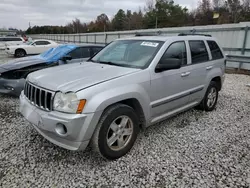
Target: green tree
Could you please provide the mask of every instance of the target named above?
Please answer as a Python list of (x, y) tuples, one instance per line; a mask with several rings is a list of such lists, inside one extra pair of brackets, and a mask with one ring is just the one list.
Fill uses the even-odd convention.
[(110, 22), (108, 17), (107, 15), (103, 13), (104, 14), (99, 15), (97, 18), (95, 22), (96, 28), (97, 31), (100, 32), (106, 31), (109, 30), (110, 26)]
[(195, 20), (195, 25), (207, 25), (214, 24), (213, 13), (214, 13), (211, 2), (209, 1), (211, 0), (201, 0), (199, 3), (199, 5), (196, 12), (195, 18), (196, 22)]
[(156, 0), (155, 6), (152, 6), (151, 2), (150, 4), (149, 2), (149, 7), (147, 8), (148, 12), (147, 11), (144, 18), (144, 22), (147, 28), (157, 28), (179, 26), (181, 26), (185, 24), (188, 18), (188, 9), (184, 8), (179, 5), (174, 3), (174, 1), (164, 0)]
[(126, 18), (126, 16), (124, 10), (120, 9), (114, 17), (112, 21), (112, 25), (113, 29), (114, 30), (118, 31), (125, 30), (126, 26), (125, 28)]

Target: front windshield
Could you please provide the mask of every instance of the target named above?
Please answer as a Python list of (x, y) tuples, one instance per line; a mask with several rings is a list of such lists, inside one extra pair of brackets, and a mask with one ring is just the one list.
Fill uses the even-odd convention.
[(90, 60), (91, 61), (99, 63), (103, 63), (115, 65), (120, 66), (138, 68), (144, 68), (148, 66), (164, 42), (160, 41), (138, 40), (119, 40), (112, 43), (105, 48)]

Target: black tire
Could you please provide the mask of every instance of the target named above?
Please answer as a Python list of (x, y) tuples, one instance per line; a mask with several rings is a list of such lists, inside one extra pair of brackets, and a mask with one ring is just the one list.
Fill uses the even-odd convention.
[(21, 57), (25, 57), (26, 55), (26, 51), (22, 49), (17, 49), (15, 52), (15, 57), (19, 57), (17, 58)]
[[(199, 105), (198, 107), (197, 105), (197, 109), (205, 111), (211, 111), (215, 109), (217, 103), (219, 91), (219, 88), (217, 83), (213, 81), (211, 81), (206, 92), (204, 97), (202, 101)], [(208, 105), (209, 95), (212, 89), (213, 90), (214, 90), (216, 95), (215, 100), (211, 105)]]
[[(105, 111), (100, 119), (100, 120), (93, 135), (91, 142), (91, 146), (95, 152), (96, 152), (101, 156), (109, 160), (114, 160), (119, 158), (123, 156), (128, 153), (133, 146), (138, 134), (139, 130), (139, 121), (134, 109), (126, 105), (122, 104), (117, 104), (112, 106), (105, 110)], [(128, 139), (127, 144), (121, 149), (116, 151), (110, 148), (108, 144), (108, 139), (107, 139), (111, 129), (110, 126), (117, 118), (122, 117), (120, 116), (124, 116), (130, 118), (129, 122), (133, 124), (132, 129), (133, 130), (130, 136), (128, 136), (131, 139)], [(126, 136), (122, 136), (125, 137), (126, 139)], [(113, 132), (112, 137), (114, 133)], [(117, 142), (118, 144), (118, 139)]]

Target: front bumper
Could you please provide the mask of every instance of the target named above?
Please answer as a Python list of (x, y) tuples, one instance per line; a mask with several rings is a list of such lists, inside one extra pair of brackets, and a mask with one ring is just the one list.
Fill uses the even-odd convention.
[(22, 90), (23, 90), (25, 83), (25, 79), (8, 79), (0, 78), (0, 93), (5, 94), (11, 95), (18, 96), (20, 95)]
[[(69, 114), (53, 111), (50, 112), (44, 111), (31, 104), (27, 99), (22, 92), (20, 96), (20, 111), (27, 121), (31, 123), (38, 132), (45, 138), (56, 145), (69, 150), (84, 150), (87, 146), (91, 138), (99, 119), (101, 112), (88, 114)], [(56, 128), (58, 124), (62, 124), (66, 126), (67, 133), (63, 135), (58, 134)]]
[(6, 54), (10, 55), (14, 55), (14, 51), (7, 50), (5, 49)]

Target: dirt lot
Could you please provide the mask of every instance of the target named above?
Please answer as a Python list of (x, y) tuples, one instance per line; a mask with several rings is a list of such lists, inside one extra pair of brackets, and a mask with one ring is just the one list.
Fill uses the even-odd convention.
[(5, 63), (9, 60), (12, 59), (14, 59), (14, 57), (7, 56), (7, 55), (4, 50), (0, 50), (0, 64)]

